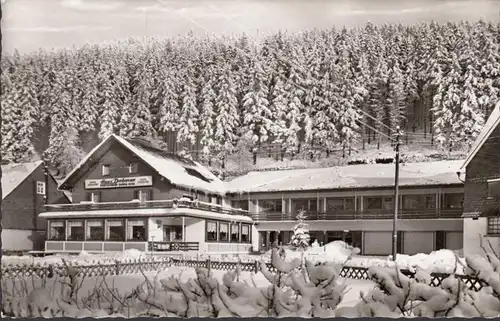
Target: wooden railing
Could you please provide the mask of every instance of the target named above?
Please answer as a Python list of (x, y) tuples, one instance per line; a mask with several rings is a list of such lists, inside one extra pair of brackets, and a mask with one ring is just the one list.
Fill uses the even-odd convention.
[(183, 199), (175, 199), (173, 200), (134, 201), (120, 202), (109, 202), (87, 203), (55, 204), (45, 205), (45, 209), (50, 212), (76, 211), (99, 210), (133, 209), (144, 208), (188, 208), (233, 215), (239, 215), (248, 216), (248, 211), (240, 209), (230, 208), (215, 204), (202, 202), (196, 200), (192, 201)]
[[(367, 220), (392, 219), (394, 214), (394, 210), (366, 210), (364, 211), (345, 211), (321, 213), (306, 213), (306, 220)], [(461, 218), (462, 213), (462, 209), (430, 209), (425, 210), (398, 210), (398, 219), (426, 219), (449, 218)], [(251, 213), (250, 215), (254, 221), (296, 221), (296, 214), (291, 214), (271, 212), (265, 213)]]
[(171, 242), (148, 242), (148, 251), (160, 252), (175, 251), (199, 251), (199, 242), (187, 242), (177, 241), (173, 241)]

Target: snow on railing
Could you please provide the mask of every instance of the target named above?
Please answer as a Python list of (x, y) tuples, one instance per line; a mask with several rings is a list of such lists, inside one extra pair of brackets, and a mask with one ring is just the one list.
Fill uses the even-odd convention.
[[(260, 269), (260, 264), (259, 260), (248, 261), (236, 260), (229, 261), (213, 260), (209, 257), (205, 259), (195, 258), (180, 258), (166, 257), (160, 258), (152, 256), (126, 260), (116, 260), (112, 262), (93, 262), (89, 264), (79, 264), (76, 262), (67, 261), (67, 267), (63, 262), (52, 264), (35, 264), (1, 265), (2, 278), (11, 278), (9, 279), (32, 277), (46, 278), (61, 277), (67, 276), (69, 266), (78, 271), (78, 275), (83, 276), (101, 276), (131, 274), (136, 274), (148, 271), (157, 271), (161, 269), (166, 269), (172, 266), (187, 267), (203, 267), (215, 270), (228, 271), (236, 270), (238, 266), (241, 271), (258, 273)], [(340, 276), (346, 278), (353, 279), (366, 280), (370, 279), (367, 267), (343, 266)], [(479, 279), (473, 276), (467, 275), (454, 274), (455, 277), (461, 281), (472, 290), (479, 291), (485, 286)], [(430, 285), (438, 288), (441, 284), (450, 274), (442, 273), (430, 273), (431, 278)], [(415, 277), (416, 273), (408, 270), (401, 269), (401, 273), (411, 278)], [(271, 272), (275, 272), (276, 268), (270, 262), (266, 262), (266, 265)]]
[(207, 211), (233, 215), (241, 215), (248, 216), (248, 211), (224, 206), (218, 204), (203, 202), (186, 198), (179, 198), (181, 199), (165, 200), (160, 200), (138, 201), (136, 200), (120, 202), (100, 202), (61, 204), (49, 204), (45, 205), (46, 210), (51, 212), (80, 210), (95, 210), (99, 209), (101, 210), (147, 208), (185, 208), (198, 209)]

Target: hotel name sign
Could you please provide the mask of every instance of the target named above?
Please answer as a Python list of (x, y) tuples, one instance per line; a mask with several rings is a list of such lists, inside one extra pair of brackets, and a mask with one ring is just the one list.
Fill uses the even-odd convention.
[(139, 176), (137, 177), (129, 177), (115, 178), (97, 179), (85, 180), (85, 189), (95, 189), (114, 188), (135, 187), (152, 186), (152, 180), (153, 182), (152, 176)]

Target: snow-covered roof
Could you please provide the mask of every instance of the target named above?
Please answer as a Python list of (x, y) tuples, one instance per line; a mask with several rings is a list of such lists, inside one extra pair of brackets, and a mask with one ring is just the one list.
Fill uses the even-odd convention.
[[(303, 190), (312, 190), (354, 188), (385, 187), (394, 186), (395, 164), (363, 164), (338, 167), (260, 172), (251, 172), (226, 183), (227, 193), (298, 191)], [(462, 184), (456, 173), (463, 160), (445, 161), (414, 163), (401, 163), (399, 181), (400, 186), (445, 185)]]
[(500, 122), (500, 100), (495, 106), (487, 121), (483, 127), (480, 133), (472, 147), (466, 159), (462, 165), (460, 169), (465, 170), (468, 165), (482, 147), (493, 131), (499, 126)]
[(34, 161), (36, 162), (18, 163), (14, 163), (1, 166), (2, 172), (1, 185), (2, 183), (2, 199), (4, 199), (15, 189), (34, 171), (44, 162), (40, 161)]
[(179, 157), (175, 155), (164, 153), (154, 148), (150, 148), (136, 140), (128, 139), (113, 134), (107, 137), (90, 152), (82, 160), (66, 177), (60, 184), (60, 188), (87, 162), (90, 160), (93, 155), (112, 139), (116, 140), (120, 144), (138, 157), (147, 164), (157, 171), (159, 175), (163, 177), (175, 185), (182, 187), (215, 194), (223, 195), (225, 192), (225, 187), (223, 182), (206, 168), (199, 163)]
[(242, 215), (235, 215), (212, 212), (197, 209), (183, 208), (150, 208), (148, 209), (131, 209), (109, 210), (72, 211), (44, 212), (39, 214), (39, 217), (46, 218), (80, 218), (103, 217), (132, 217), (143, 216), (147, 217), (156, 216), (185, 216), (209, 219), (235, 221), (253, 223), (252, 219), (248, 216)]

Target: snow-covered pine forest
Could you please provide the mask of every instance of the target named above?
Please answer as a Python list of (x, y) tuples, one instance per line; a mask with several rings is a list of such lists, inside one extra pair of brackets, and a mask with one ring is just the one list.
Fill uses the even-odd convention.
[(93, 45), (53, 52), (16, 53), (2, 59), (1, 92), (2, 110), (2, 159), (13, 162), (22, 161), (40, 155), (62, 170), (69, 169), (102, 138), (111, 133), (131, 136), (160, 138), (173, 131), (177, 132), (177, 141), (189, 151), (197, 147), (201, 159), (223, 160), (241, 147), (257, 149), (263, 144), (279, 142), (288, 153), (321, 146), (324, 152), (361, 143), (372, 144), (383, 138), (378, 131), (391, 134), (380, 122), (393, 129), (397, 125), (408, 131), (418, 127), (430, 132), (436, 145), (446, 149), (467, 148), (474, 139), (500, 95), (500, 25), (478, 20), (474, 22), (425, 23), (416, 25), (367, 25), (356, 29), (309, 30), (296, 35), (281, 32), (257, 41), (244, 35), (229, 37), (196, 37), (191, 34), (173, 39), (137, 39), (103, 45)]

